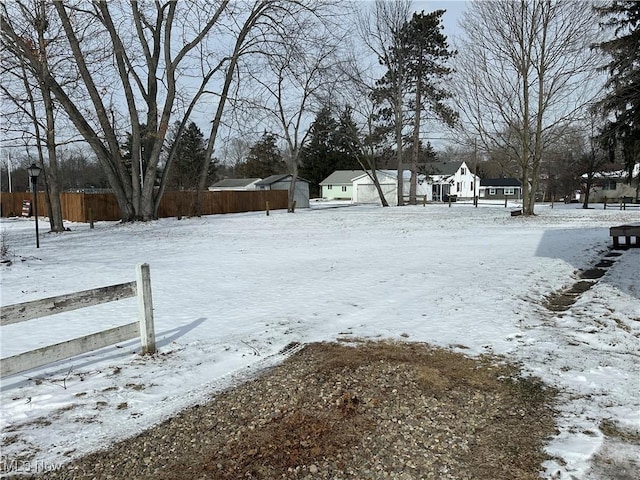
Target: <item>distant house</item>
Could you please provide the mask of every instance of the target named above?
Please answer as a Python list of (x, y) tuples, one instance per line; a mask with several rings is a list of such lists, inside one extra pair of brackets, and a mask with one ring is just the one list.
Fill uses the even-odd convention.
[(353, 200), (353, 180), (358, 177), (366, 173), (362, 170), (336, 170), (319, 184), (321, 188), (321, 198), (329, 200)]
[[(357, 203), (368, 203), (381, 204), (380, 198), (377, 190), (372, 180), (367, 173), (362, 173), (361, 175), (353, 179), (353, 201)], [(394, 206), (398, 205), (397, 192), (397, 170), (377, 170), (376, 174), (387, 203)], [(430, 201), (430, 190), (428, 180), (423, 174), (418, 177), (417, 195), (422, 196), (427, 195), (427, 201)], [(403, 194), (408, 197), (411, 171), (405, 170), (403, 176)]]
[(472, 173), (473, 172), (463, 160), (456, 162), (452, 162), (440, 163), (436, 162), (427, 164), (427, 171), (432, 187), (432, 191), (431, 195), (433, 201), (448, 201), (449, 196), (454, 196), (458, 199), (471, 199), (478, 194), (478, 190), (480, 178)]
[[(619, 201), (625, 198), (635, 198), (636, 192), (636, 186), (627, 182), (627, 172), (620, 170), (618, 171), (603, 172), (598, 174), (594, 177), (593, 184), (589, 197), (589, 202), (604, 202), (605, 198), (609, 201)], [(634, 167), (633, 174), (636, 179), (640, 173), (640, 163)], [(581, 200), (584, 200), (584, 195), (581, 195)]]
[[(266, 178), (255, 183), (255, 190), (289, 190), (292, 178), (292, 175), (288, 174), (283, 174), (279, 175), (273, 175)], [(296, 208), (309, 208), (309, 182), (306, 180), (298, 177), (295, 184), (295, 189), (294, 200), (296, 203)]]
[(495, 178), (493, 179), (482, 179), (480, 182), (479, 197), (486, 199), (504, 200), (506, 198), (511, 198), (522, 199), (522, 185), (521, 181), (515, 178)]
[(228, 178), (219, 181), (210, 186), (207, 190), (214, 191), (226, 191), (230, 190), (234, 191), (238, 191), (255, 190), (255, 184), (261, 180), (260, 178), (250, 178), (242, 179)]

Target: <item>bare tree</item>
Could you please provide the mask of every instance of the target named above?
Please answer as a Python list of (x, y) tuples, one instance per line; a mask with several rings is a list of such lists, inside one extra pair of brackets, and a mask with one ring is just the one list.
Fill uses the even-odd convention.
[(35, 147), (38, 158), (38, 162), (45, 173), (42, 178), (48, 200), (47, 204), (51, 231), (56, 232), (65, 232), (60, 201), (60, 183), (57, 153), (58, 143), (56, 137), (57, 125), (55, 105), (51, 88), (47, 79), (50, 75), (52, 63), (58, 63), (67, 56), (54, 51), (60, 39), (60, 26), (51, 20), (51, 5), (43, 0), (35, 0), (30, 2), (17, 1), (8, 8), (6, 4), (2, 4), (2, 17), (9, 22), (9, 11), (14, 12), (13, 30), (18, 26), (24, 46), (40, 59), (40, 69), (35, 76), (31, 74), (23, 57), (17, 53), (16, 46), (6, 35), (2, 35), (2, 47), (9, 55), (3, 56), (2, 63), (3, 83), (0, 87), (3, 96), (14, 108), (6, 114), (11, 118), (18, 117), (17, 129), (23, 132), (22, 138), (26, 145)]
[(528, 215), (534, 214), (535, 197), (538, 185), (541, 162), (548, 147), (574, 120), (584, 115), (587, 105), (596, 94), (594, 90), (597, 56), (589, 47), (595, 39), (596, 29), (592, 11), (581, 2), (556, 0), (501, 0), (489, 2), (474, 2), (470, 4), (461, 23), (466, 35), (458, 45), (456, 93), (463, 126), (467, 135), (478, 138), (486, 151), (499, 150), (507, 151), (519, 166), (523, 189), (523, 212)]
[(236, 170), (239, 165), (244, 162), (251, 148), (251, 142), (245, 138), (239, 137), (233, 137), (226, 141), (222, 150), (222, 155), (221, 155), (223, 164), (229, 169), (236, 174)]
[(309, 127), (313, 115), (331, 94), (337, 83), (340, 72), (338, 68), (340, 41), (339, 32), (332, 28), (331, 17), (320, 15), (327, 12), (315, 9), (300, 13), (294, 18), (290, 18), (291, 24), (281, 30), (280, 42), (272, 42), (269, 49), (264, 51), (262, 57), (263, 63), (258, 63), (260, 70), (254, 69), (251, 73), (253, 83), (259, 88), (254, 105), (264, 112), (266, 121), (275, 124), (286, 146), (285, 157), (289, 165), (292, 178), (289, 189), (288, 212), (294, 212), (294, 200), (301, 150), (310, 132)]
[(583, 208), (585, 209), (589, 208), (589, 199), (594, 180), (598, 174), (612, 166), (611, 158), (604, 146), (609, 145), (608, 135), (613, 133), (607, 129), (601, 117), (596, 112), (592, 112), (589, 117), (587, 126), (584, 130), (588, 135), (586, 139), (587, 146), (579, 159), (580, 172), (584, 180), (584, 189)]
[[(81, 79), (80, 84), (68, 89), (57, 72), (43, 72), (43, 59), (11, 24), (7, 11), (0, 19), (3, 37), (14, 46), (13, 54), (23, 59), (33, 75), (43, 75), (55, 98), (86, 142), (90, 145), (106, 173), (119, 204), (123, 221), (154, 218), (156, 205), (162, 192), (156, 193), (155, 187), (161, 153), (176, 103), (181, 75), (185, 72), (187, 58), (220, 21), (229, 4), (228, 0), (222, 0), (214, 4), (200, 3), (194, 5), (183, 2), (131, 2), (128, 7), (122, 2), (101, 1), (69, 3), (55, 2), (54, 6), (63, 29), (67, 48), (72, 52), (73, 62), (66, 62), (66, 69), (76, 73)], [(122, 136), (126, 129), (130, 130), (132, 143), (131, 160), (125, 159), (121, 150)], [(97, 56), (103, 56), (110, 55), (112, 62), (102, 62)], [(125, 119), (124, 128), (116, 123), (118, 119)], [(124, 101), (124, 113), (119, 111)]]

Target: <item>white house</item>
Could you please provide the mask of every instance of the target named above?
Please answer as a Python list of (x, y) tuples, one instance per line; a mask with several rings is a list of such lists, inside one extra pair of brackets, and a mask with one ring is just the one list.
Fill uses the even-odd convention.
[(321, 188), (321, 197), (328, 200), (353, 200), (353, 180), (365, 173), (363, 170), (337, 170), (322, 181), (319, 184)]
[(433, 201), (448, 201), (450, 195), (458, 199), (472, 199), (478, 195), (480, 178), (473, 174), (473, 170), (469, 168), (466, 162), (462, 161), (457, 162), (437, 163), (429, 163), (427, 166), (427, 171), (432, 184), (432, 197)]

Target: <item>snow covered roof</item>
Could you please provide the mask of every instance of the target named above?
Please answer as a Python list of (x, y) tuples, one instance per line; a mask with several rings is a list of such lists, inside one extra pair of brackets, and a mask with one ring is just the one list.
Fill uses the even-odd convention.
[(346, 184), (350, 185), (354, 179), (359, 177), (366, 173), (362, 170), (336, 170), (326, 178), (320, 182), (320, 185), (339, 185)]
[(260, 178), (227, 178), (214, 183), (211, 187), (214, 188), (235, 188), (246, 187), (261, 180)]
[[(292, 176), (291, 174), (280, 174), (278, 175), (272, 175), (256, 183), (256, 186), (260, 186), (271, 185), (278, 182), (286, 180), (290, 180)], [(296, 181), (309, 183), (308, 181), (300, 177), (297, 177)]]

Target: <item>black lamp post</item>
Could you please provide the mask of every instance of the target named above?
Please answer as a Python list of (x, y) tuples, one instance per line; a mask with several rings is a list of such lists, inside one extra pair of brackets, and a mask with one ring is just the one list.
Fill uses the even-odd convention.
[(39, 240), (38, 217), (37, 190), (37, 183), (38, 177), (42, 169), (33, 163), (27, 170), (31, 180), (32, 190), (33, 194), (34, 208), (35, 223), (36, 237), (36, 247), (39, 248)]

